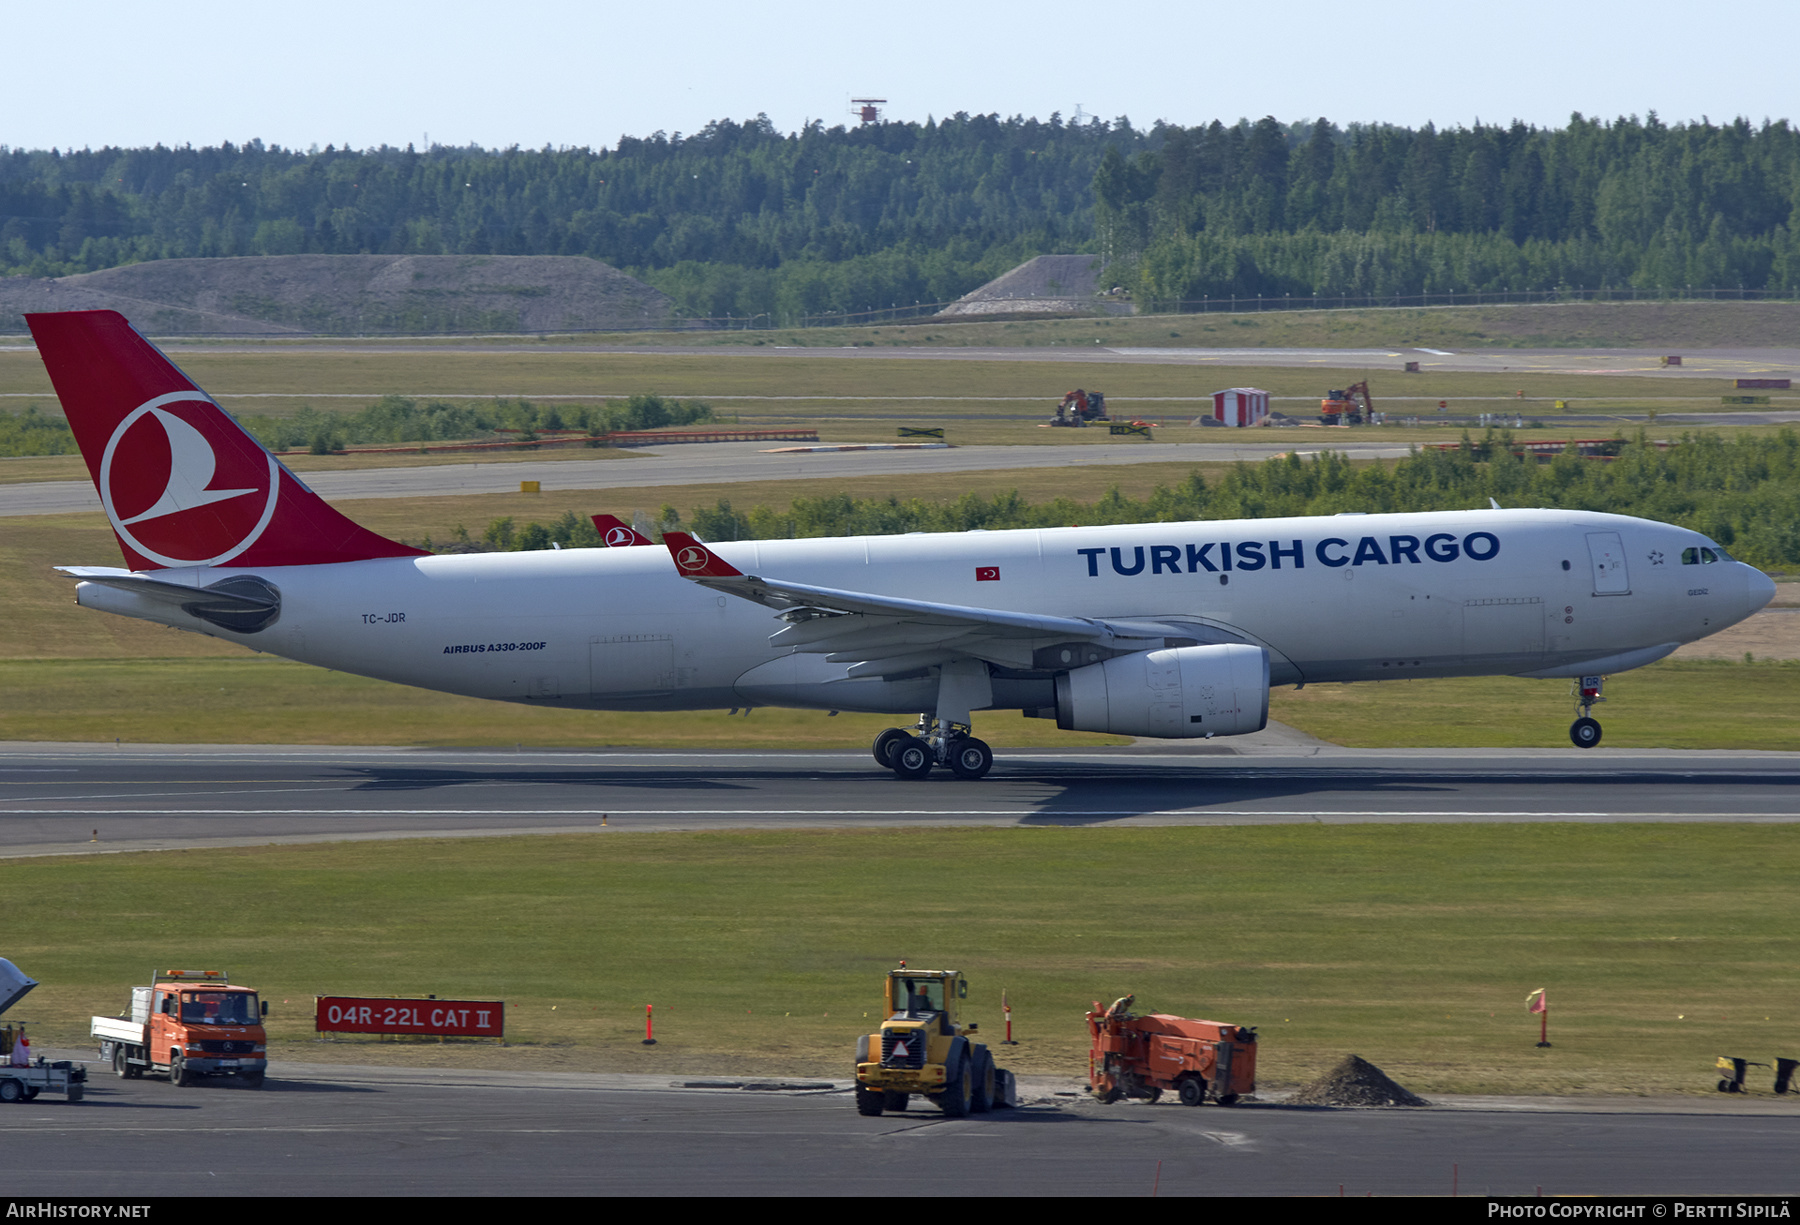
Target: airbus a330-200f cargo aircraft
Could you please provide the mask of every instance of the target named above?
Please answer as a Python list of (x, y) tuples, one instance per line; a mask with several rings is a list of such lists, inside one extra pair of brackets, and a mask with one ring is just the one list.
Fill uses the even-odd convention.
[(985, 775), (993, 754), (973, 733), (974, 711), (1015, 708), (1073, 730), (1176, 739), (1242, 734), (1265, 727), (1270, 685), (1462, 675), (1581, 677), (1574, 743), (1591, 748), (1602, 734), (1590, 711), (1605, 674), (1639, 667), (1747, 617), (1773, 598), (1772, 581), (1694, 531), (1635, 518), (1579, 511), (1503, 509), (707, 544), (671, 531), (658, 549), (610, 517), (601, 527), (621, 547), (438, 557), (376, 535), (341, 516), (255, 441), (116, 312), (33, 314), (28, 321), (130, 568), (70, 567), (80, 605), (189, 630), (332, 669), (468, 696), (581, 709), (664, 711), (768, 705), (868, 712), (922, 711), (917, 728), (882, 732), (874, 757), (902, 778), (923, 778), (942, 765), (964, 779)]

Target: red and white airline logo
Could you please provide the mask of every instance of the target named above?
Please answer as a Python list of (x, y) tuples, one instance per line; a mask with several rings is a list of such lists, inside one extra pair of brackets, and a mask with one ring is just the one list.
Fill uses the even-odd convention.
[(221, 565), (247, 550), (265, 530), (274, 513), (279, 490), (279, 469), (275, 459), (240, 431), (221, 422), (221, 410), (202, 393), (187, 390), (152, 398), (125, 416), (107, 443), (102, 459), (99, 483), (102, 501), (112, 525), (126, 543), (145, 558), (164, 566)]
[(680, 550), (677, 556), (677, 563), (682, 569), (691, 571), (704, 569), (710, 561), (710, 555), (707, 550), (696, 546), (689, 546)]
[(977, 567), (975, 573), (976, 581), (1000, 581), (1000, 569), (996, 566), (988, 566), (986, 567)]
[(636, 534), (632, 529), (624, 526), (615, 526), (608, 530), (605, 539), (607, 545), (611, 547), (622, 547), (629, 546), (634, 542)]

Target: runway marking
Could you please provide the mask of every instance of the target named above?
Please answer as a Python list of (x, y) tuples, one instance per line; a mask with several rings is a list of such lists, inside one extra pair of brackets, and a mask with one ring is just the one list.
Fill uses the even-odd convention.
[(387, 808), (237, 809), (162, 808), (0, 808), (0, 815), (393, 816), (595, 817), (606, 816), (929, 816), (953, 819), (990, 816), (1101, 817), (1198, 816), (1237, 817), (1314, 817), (1331, 816), (1386, 817), (1591, 819), (1658, 818), (1719, 820), (1723, 818), (1800, 820), (1800, 812), (1727, 812), (1723, 813), (1526, 810), (1364, 810), (1360, 809), (1252, 810), (1200, 808), (1160, 809), (1085, 810), (1030, 807), (1007, 809), (800, 809), (779, 807), (723, 809), (628, 809), (624, 808), (548, 809), (539, 807), (512, 809), (413, 809)]

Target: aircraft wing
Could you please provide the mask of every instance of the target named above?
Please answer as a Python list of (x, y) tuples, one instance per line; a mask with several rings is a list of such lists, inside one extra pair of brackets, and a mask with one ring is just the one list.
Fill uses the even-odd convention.
[(1193, 644), (1196, 626), (1169, 622), (1065, 617), (917, 600), (810, 585), (740, 572), (686, 533), (666, 532), (664, 539), (680, 573), (700, 585), (775, 609), (787, 625), (770, 636), (770, 644), (825, 655), (830, 663), (851, 663), (850, 676), (888, 675), (968, 656), (1016, 668), (1066, 667), (1080, 648), (1100, 648), (1090, 659), (1163, 647), (1170, 638)]

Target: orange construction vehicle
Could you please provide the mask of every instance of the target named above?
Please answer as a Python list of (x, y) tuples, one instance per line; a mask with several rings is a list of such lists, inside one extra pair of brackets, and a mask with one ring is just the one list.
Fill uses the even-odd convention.
[(1135, 997), (1128, 994), (1104, 1010), (1097, 1000), (1086, 1018), (1092, 1041), (1090, 1056), (1090, 1092), (1107, 1104), (1126, 1097), (1156, 1101), (1165, 1090), (1174, 1089), (1183, 1105), (1198, 1106), (1210, 1096), (1221, 1106), (1230, 1106), (1255, 1089), (1256, 1032), (1251, 1028), (1162, 1014), (1136, 1015), (1128, 1011)]
[(1321, 401), (1320, 422), (1325, 425), (1357, 425), (1365, 422), (1374, 423), (1374, 412), (1368, 384), (1365, 380), (1343, 390), (1333, 390)]
[(1050, 423), (1055, 426), (1083, 427), (1091, 422), (1111, 420), (1107, 414), (1104, 394), (1098, 391), (1090, 392), (1083, 389), (1076, 389), (1065, 394)]

